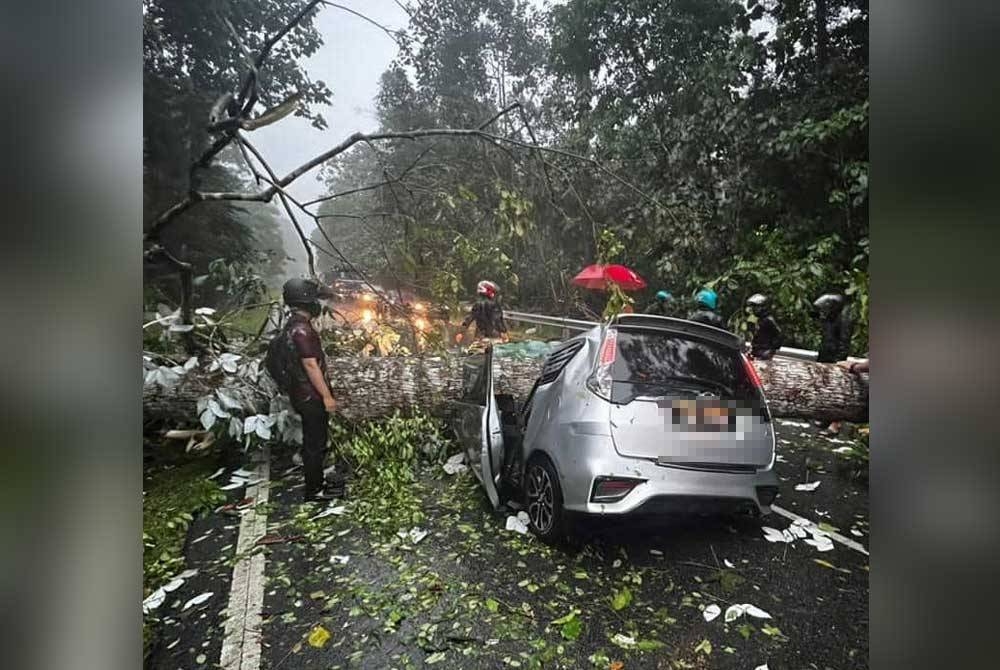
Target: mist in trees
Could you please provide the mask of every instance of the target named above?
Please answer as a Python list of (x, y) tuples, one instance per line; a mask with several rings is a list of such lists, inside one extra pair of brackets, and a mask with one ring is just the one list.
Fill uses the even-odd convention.
[(520, 102), (520, 109), (499, 119), (497, 131), (597, 160), (624, 177), (634, 189), (572, 158), (481, 143), (431, 139), (357, 151), (329, 166), (324, 174), (331, 194), (379, 185), (323, 203), (323, 228), (369, 271), (387, 273), (448, 301), (464, 295), (484, 275), (502, 283), (508, 301), (549, 310), (571, 310), (581, 297), (567, 288), (566, 277), (595, 258), (597, 230), (610, 228), (624, 243), (623, 261), (651, 280), (651, 289), (666, 288), (683, 297), (708, 284), (720, 292), (723, 313), (739, 326), (744, 298), (759, 290), (771, 294), (794, 343), (816, 344), (807, 306), (821, 291), (848, 291), (866, 322), (868, 238), (868, 10), (866, 2), (778, 2), (575, 0), (541, 11), (532, 3), (509, 0), (437, 0), (415, 4), (409, 46), (383, 76), (376, 104), (383, 130), (476, 126), (510, 103)]

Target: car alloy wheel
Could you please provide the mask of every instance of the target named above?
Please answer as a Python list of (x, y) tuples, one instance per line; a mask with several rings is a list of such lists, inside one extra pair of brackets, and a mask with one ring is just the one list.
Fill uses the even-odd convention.
[(546, 535), (551, 529), (554, 518), (554, 498), (552, 481), (546, 469), (537, 463), (531, 466), (527, 477), (526, 490), (527, 511), (530, 521), (538, 532)]

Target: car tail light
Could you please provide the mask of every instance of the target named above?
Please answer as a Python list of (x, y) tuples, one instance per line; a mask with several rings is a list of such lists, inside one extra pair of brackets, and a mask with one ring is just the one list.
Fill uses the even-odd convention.
[(594, 371), (587, 380), (586, 385), (589, 390), (603, 399), (610, 401), (612, 381), (612, 368), (616, 359), (617, 351), (617, 331), (610, 327), (606, 332), (600, 348), (597, 364)]
[(762, 382), (756, 369), (752, 362), (745, 354), (741, 354), (745, 370), (755, 389), (762, 390), (763, 388)]
[(621, 500), (626, 496), (637, 486), (646, 481), (642, 479), (606, 477), (596, 478), (592, 491), (591, 502), (613, 502)]

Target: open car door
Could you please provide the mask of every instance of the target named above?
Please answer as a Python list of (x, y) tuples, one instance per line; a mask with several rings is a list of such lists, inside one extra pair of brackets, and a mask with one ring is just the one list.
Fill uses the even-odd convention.
[(459, 402), (456, 430), (462, 443), (469, 465), (480, 482), (494, 508), (499, 507), (498, 480), (503, 460), (503, 440), (501, 424), (494, 392), (492, 373), (492, 346), (488, 346), (484, 354), (471, 355), (464, 361), (462, 398)]

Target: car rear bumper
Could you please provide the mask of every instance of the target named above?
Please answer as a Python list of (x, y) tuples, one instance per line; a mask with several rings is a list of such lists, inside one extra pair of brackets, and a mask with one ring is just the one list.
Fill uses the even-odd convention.
[[(618, 456), (606, 441), (592, 438), (579, 441), (590, 443), (586, 446), (578, 443), (558, 454), (550, 454), (560, 478), (565, 509), (572, 512), (599, 515), (661, 514), (672, 513), (704, 513), (736, 511), (755, 511), (760, 514), (768, 514), (778, 482), (772, 466), (751, 472), (732, 472), (665, 466), (652, 461)], [(595, 480), (600, 477), (620, 477), (644, 480), (620, 500), (613, 502), (594, 502), (590, 501)]]

